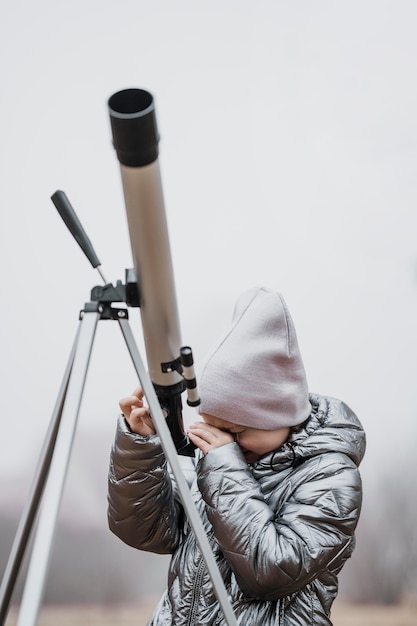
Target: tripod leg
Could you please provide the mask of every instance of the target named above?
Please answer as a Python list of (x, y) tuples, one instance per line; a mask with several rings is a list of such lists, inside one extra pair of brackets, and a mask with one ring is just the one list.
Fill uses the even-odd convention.
[(74, 358), (79, 332), (77, 332), (52, 415), (42, 448), (29, 496), (21, 517), (3, 577), (0, 589), (0, 626), (5, 623), (12, 595), (37, 513), (51, 462), (54, 447), (62, 413), (63, 406)]
[(145, 396), (167, 460), (175, 477), (184, 508), (187, 514), (188, 519), (194, 531), (198, 543), (206, 563), (218, 601), (223, 611), (228, 626), (238, 626), (225, 588), (200, 517), (191, 497), (189, 489), (178, 460), (177, 452), (171, 437), (169, 429), (166, 423), (150, 378), (145, 370), (130, 327), (128, 320), (119, 318), (119, 323)]
[(41, 603), (49, 564), (51, 550), (61, 498), (76, 428), (77, 421), (97, 324), (100, 313), (90, 312), (85, 313), (80, 325), (79, 334), (60, 423), (46, 486), (27, 577), (18, 620), (18, 626), (31, 626), (36, 624)]

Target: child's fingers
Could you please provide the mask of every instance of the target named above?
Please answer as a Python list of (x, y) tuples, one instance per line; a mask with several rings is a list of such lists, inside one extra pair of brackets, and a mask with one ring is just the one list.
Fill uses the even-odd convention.
[(144, 407), (140, 407), (134, 408), (132, 406), (130, 414), (130, 418), (136, 420), (141, 420), (149, 416), (148, 408)]
[(144, 395), (144, 393), (141, 386), (139, 386), (133, 391), (132, 395), (136, 396), (140, 399), (142, 399)]
[(194, 445), (202, 451), (204, 455), (211, 449), (211, 446), (195, 432), (188, 430), (188, 434), (189, 438)]
[(232, 434), (219, 429), (203, 422), (198, 422), (189, 426), (188, 434), (192, 442), (203, 451), (204, 455), (211, 449), (224, 445), (233, 441), (234, 439)]
[(119, 406), (123, 414), (127, 417), (129, 416), (133, 407), (143, 407), (143, 392), (140, 386), (133, 392), (133, 394), (124, 398), (119, 401)]
[(123, 414), (128, 418), (133, 408), (138, 407), (143, 407), (143, 402), (136, 396), (129, 396), (119, 401), (119, 406)]
[(126, 418), (132, 431), (142, 435), (148, 435), (155, 434), (155, 428), (153, 424), (152, 420), (146, 407), (136, 408), (131, 411), (129, 418)]

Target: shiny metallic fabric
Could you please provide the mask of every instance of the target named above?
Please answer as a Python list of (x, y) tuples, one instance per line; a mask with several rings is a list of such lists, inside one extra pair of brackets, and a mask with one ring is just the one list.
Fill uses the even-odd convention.
[[(194, 502), (201, 516), (238, 622), (241, 626), (331, 626), (330, 614), (332, 603), (337, 594), (337, 575), (355, 547), (354, 533), (361, 509), (362, 489), (358, 467), (365, 450), (365, 436), (362, 426), (351, 410), (340, 400), (310, 394), (312, 413), (306, 422), (293, 432), (287, 443), (252, 465), (247, 464), (237, 443), (231, 443), (213, 450), (199, 459), (182, 458)], [(160, 553), (172, 553), (167, 589), (149, 622), (149, 626), (226, 626), (202, 556), (186, 518), (157, 436), (143, 437), (130, 432), (123, 417), (120, 417), (111, 458), (109, 477), (108, 527), (124, 542), (138, 549)]]

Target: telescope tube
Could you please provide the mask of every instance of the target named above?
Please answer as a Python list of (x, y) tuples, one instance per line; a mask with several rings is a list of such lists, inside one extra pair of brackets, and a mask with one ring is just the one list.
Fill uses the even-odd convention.
[(140, 297), (140, 310), (149, 374), (162, 408), (167, 416), (167, 422), (178, 452), (190, 456), (194, 454), (194, 447), (185, 435), (183, 427), (181, 394), (185, 388), (184, 379), (177, 369), (161, 366), (177, 361), (180, 355), (181, 337), (167, 224), (159, 164), (159, 139), (153, 95), (147, 91), (134, 88), (119, 91), (112, 95), (108, 102), (113, 141), (120, 167), (132, 253)]

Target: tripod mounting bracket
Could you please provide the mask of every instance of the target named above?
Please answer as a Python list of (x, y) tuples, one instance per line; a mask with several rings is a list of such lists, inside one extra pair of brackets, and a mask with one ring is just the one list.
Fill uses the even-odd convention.
[(171, 361), (161, 363), (161, 369), (163, 373), (169, 373), (175, 371), (180, 374), (183, 375), (183, 369), (180, 357), (179, 357)]
[(140, 307), (140, 293), (134, 269), (125, 269), (125, 285), (119, 279), (115, 286), (110, 283), (103, 286), (95, 286), (91, 291), (91, 301), (98, 302), (104, 304), (110, 304), (114, 302), (123, 302), (132, 307)]
[(79, 319), (82, 320), (85, 313), (99, 313), (102, 320), (114, 320), (129, 319), (128, 310), (125, 308), (116, 308), (111, 306), (111, 304), (99, 301), (95, 302), (91, 302), (85, 303), (84, 309), (80, 310)]

